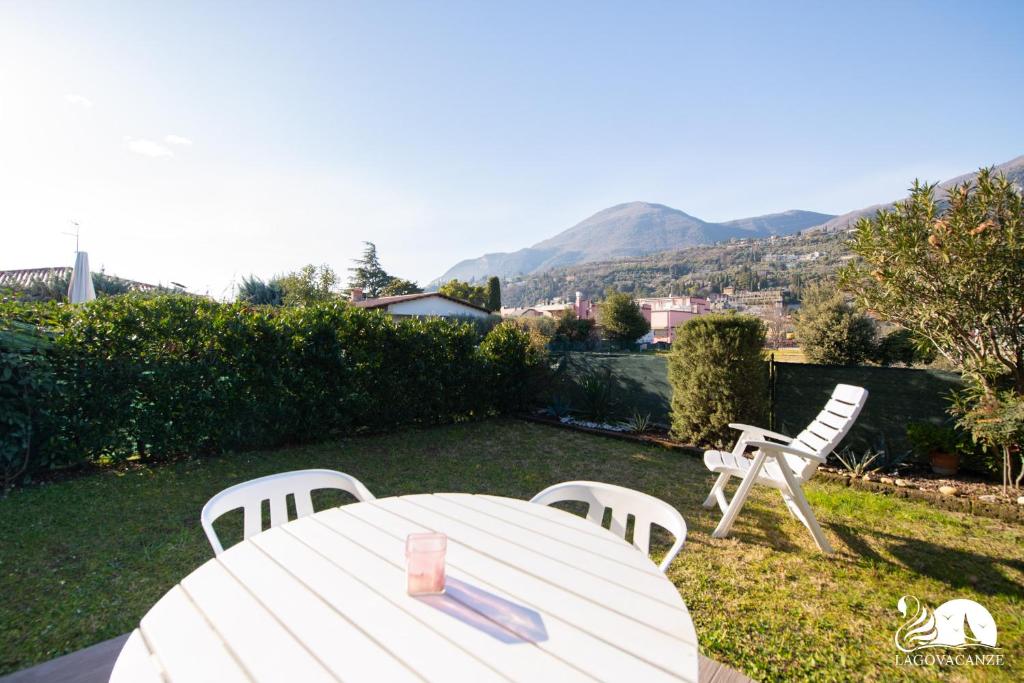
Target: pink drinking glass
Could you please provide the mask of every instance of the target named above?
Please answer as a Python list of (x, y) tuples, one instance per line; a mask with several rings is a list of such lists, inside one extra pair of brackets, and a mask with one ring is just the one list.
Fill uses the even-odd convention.
[(445, 560), (447, 537), (442, 533), (429, 532), (408, 534), (406, 544), (407, 574), (407, 590), (410, 595), (431, 595), (444, 593), (445, 587)]

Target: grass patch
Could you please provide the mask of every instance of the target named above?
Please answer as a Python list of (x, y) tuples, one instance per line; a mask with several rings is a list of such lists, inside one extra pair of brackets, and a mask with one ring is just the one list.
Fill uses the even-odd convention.
[[(274, 472), (311, 467), (335, 468), (358, 476), (378, 497), (419, 492), (460, 491), (528, 498), (550, 484), (570, 479), (596, 479), (643, 490), (676, 505), (689, 525), (688, 541), (669, 573), (691, 611), (704, 654), (765, 680), (932, 680), (938, 675), (957, 680), (1021, 680), (1024, 638), (1024, 528), (827, 483), (811, 484), (807, 493), (838, 553), (829, 558), (817, 552), (807, 531), (789, 516), (776, 492), (756, 488), (728, 540), (711, 539), (719, 514), (699, 507), (713, 480), (698, 459), (684, 454), (529, 423), (499, 420), (348, 440), (314, 446), (242, 454), (103, 473), (17, 491), (0, 502), (0, 675), (129, 631), (162, 594), (212, 554), (199, 524), (199, 511), (208, 498), (228, 485)], [(892, 636), (901, 621), (895, 601), (906, 593), (933, 607), (955, 597), (973, 598), (989, 608), (997, 623), (1006, 666), (952, 669), (895, 666)], [(238, 534), (238, 519), (223, 532)], [(339, 498), (318, 501), (322, 504), (345, 502)]]
[(807, 359), (802, 349), (798, 348), (789, 347), (785, 348), (766, 350), (766, 356), (773, 355), (777, 362), (790, 363), (806, 363)]

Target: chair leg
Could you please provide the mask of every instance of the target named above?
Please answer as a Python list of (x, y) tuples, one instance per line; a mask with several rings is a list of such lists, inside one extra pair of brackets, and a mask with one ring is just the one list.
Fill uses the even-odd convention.
[(756, 482), (762, 468), (766, 455), (763, 451), (757, 451), (749, 470), (744, 474), (741, 484), (732, 499), (721, 520), (712, 535), (715, 538), (726, 538), (752, 487)]
[(722, 500), (724, 500), (724, 489), (732, 475), (724, 472), (719, 475), (708, 496), (703, 503), (703, 508), (710, 509), (718, 502), (719, 506), (722, 507)]
[(780, 493), (786, 505), (787, 509), (793, 517), (802, 523), (806, 526), (807, 522), (803, 515), (803, 514), (795, 503), (793, 497), (785, 491), (780, 489)]
[(783, 474), (790, 490), (789, 497), (796, 509), (797, 517), (808, 529), (820, 550), (828, 554), (832, 554), (834, 550), (822, 530), (800, 486), (786, 467), (784, 463), (780, 463)]
[(726, 498), (725, 493), (725, 485), (716, 492), (716, 497), (718, 506), (720, 510), (723, 514), (728, 510), (729, 502)]

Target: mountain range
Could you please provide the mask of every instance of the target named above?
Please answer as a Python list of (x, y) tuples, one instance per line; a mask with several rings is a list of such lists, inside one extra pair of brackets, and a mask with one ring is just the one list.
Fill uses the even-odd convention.
[[(599, 212), (551, 238), (514, 252), (499, 252), (461, 261), (450, 268), (432, 284), (438, 284), (453, 279), (472, 281), (495, 275), (505, 278), (533, 274), (564, 266), (634, 257), (715, 243), (736, 238), (756, 239), (811, 230), (834, 231), (845, 229), (856, 220), (892, 206), (894, 202), (875, 205), (837, 216), (809, 211), (794, 210), (718, 223), (705, 221), (674, 208), (654, 203), (635, 201), (610, 207)], [(1024, 155), (994, 167), (1019, 185), (1024, 184)], [(970, 173), (942, 182), (938, 188), (943, 189), (972, 178), (976, 173)]]

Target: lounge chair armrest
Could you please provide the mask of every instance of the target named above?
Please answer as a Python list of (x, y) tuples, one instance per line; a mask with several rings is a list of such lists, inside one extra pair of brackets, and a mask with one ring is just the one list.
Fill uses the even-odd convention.
[(747, 446), (757, 448), (766, 451), (769, 455), (780, 454), (788, 454), (793, 455), (822, 464), (826, 463), (826, 458), (821, 456), (798, 449), (788, 445), (767, 441), (755, 440), (745, 442)]
[(782, 434), (765, 429), (748, 425), (737, 423), (731, 423), (728, 427), (743, 432), (752, 432), (760, 438), (766, 437), (782, 441), (787, 444), (791, 442), (794, 438)]

